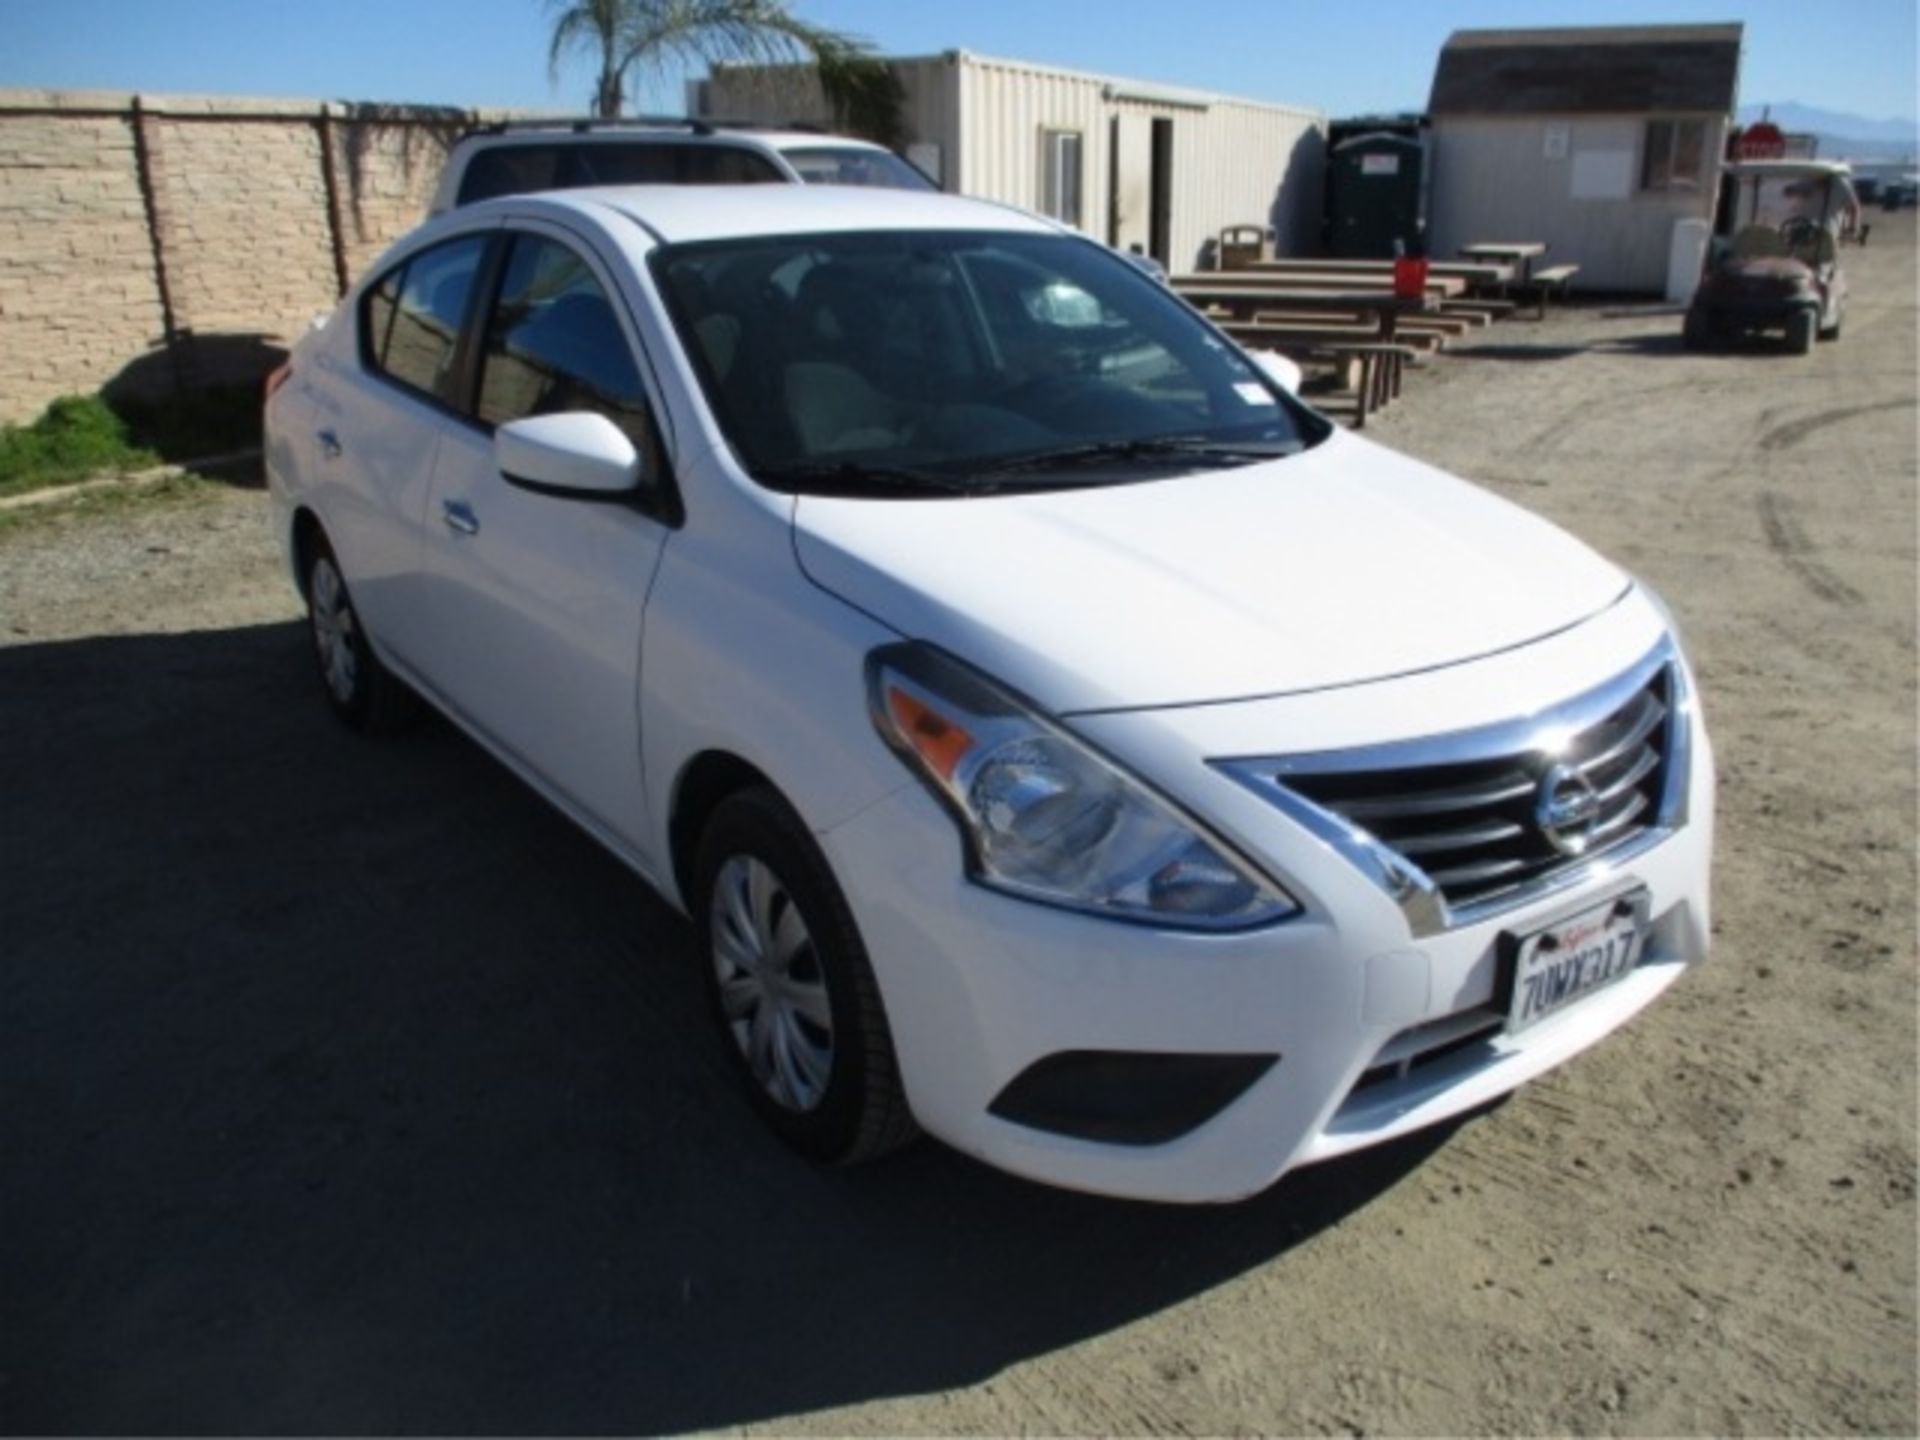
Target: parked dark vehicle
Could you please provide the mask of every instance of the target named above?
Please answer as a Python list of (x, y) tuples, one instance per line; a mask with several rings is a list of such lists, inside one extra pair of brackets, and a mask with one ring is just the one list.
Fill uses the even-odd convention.
[(1838, 261), (1842, 222), (1859, 211), (1845, 163), (1813, 160), (1768, 160), (1733, 163), (1726, 167), (1716, 235), (1685, 320), (1683, 339), (1690, 349), (1763, 331), (1783, 332), (1793, 353), (1809, 354), (1816, 339), (1837, 339), (1843, 322), (1846, 282)]

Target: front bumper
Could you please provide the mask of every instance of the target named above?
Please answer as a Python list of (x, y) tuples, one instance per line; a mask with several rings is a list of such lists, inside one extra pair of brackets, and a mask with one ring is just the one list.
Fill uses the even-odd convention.
[[(1035, 1179), (1093, 1192), (1170, 1201), (1227, 1201), (1261, 1191), (1292, 1168), (1379, 1143), (1474, 1109), (1586, 1048), (1638, 1012), (1706, 954), (1713, 805), (1712, 757), (1695, 707), (1687, 824), (1668, 839), (1617, 868), (1479, 923), (1416, 938), (1399, 908), (1342, 857), (1246, 789), (1190, 757), (1247, 752), (1250, 732), (1301, 750), (1333, 732), (1344, 742), (1390, 739), (1402, 716), (1423, 716), (1429, 733), (1486, 721), (1489, 695), (1528, 713), (1627, 668), (1660, 638), (1660, 624), (1645, 604), (1625, 604), (1552, 641), (1442, 672), (1338, 692), (1184, 711), (1086, 716), (1069, 722), (1112, 754), (1157, 779), (1275, 873), (1306, 906), (1298, 917), (1239, 935), (1179, 933), (1074, 914), (1012, 899), (966, 881), (955, 824), (919, 786), (909, 785), (820, 837), (864, 935), (888, 1011), (909, 1100), (926, 1130), (993, 1165)], [(1021, 1074), (1052, 1055), (1081, 1052), (1280, 1057), (1212, 1118), (1161, 1144), (1108, 1143), (1020, 1125), (991, 1113), (996, 1099)], [(1502, 936), (1537, 929), (1628, 886), (1648, 889), (1653, 927), (1644, 961), (1629, 975), (1515, 1036), (1499, 1030)], [(1380, 1065), (1409, 1051), (1410, 1034), (1459, 1033), (1462, 1042), (1411, 1068)]]

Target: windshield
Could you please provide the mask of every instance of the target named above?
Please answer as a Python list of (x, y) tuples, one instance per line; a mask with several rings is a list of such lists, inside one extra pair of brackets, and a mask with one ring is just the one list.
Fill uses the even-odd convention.
[(675, 323), (736, 454), (757, 479), (776, 488), (950, 493), (1143, 479), (1291, 454), (1325, 437), (1328, 423), (1296, 404), (1175, 296), (1103, 247), (1069, 236), (977, 232), (893, 232), (764, 237), (666, 247), (652, 261)]
[(882, 150), (843, 146), (784, 149), (782, 153), (806, 183), (933, 191), (939, 188), (927, 175), (895, 154)]
[(1851, 201), (1850, 189), (1843, 198), (1834, 195), (1826, 175), (1786, 175), (1741, 176), (1735, 201), (1730, 250), (1737, 259), (1793, 258), (1814, 265), (1832, 260), (1834, 252), (1833, 230), (1838, 227), (1845, 201)]

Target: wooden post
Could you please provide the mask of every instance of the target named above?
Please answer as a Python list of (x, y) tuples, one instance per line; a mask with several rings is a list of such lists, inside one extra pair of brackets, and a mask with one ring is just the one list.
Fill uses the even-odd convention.
[(338, 178), (333, 145), (334, 128), (330, 103), (323, 101), (316, 122), (318, 134), (329, 234), (338, 296), (344, 296), (350, 286), (351, 278), (344, 238)]
[(148, 133), (148, 118), (140, 96), (136, 94), (131, 99), (129, 115), (133, 137), (138, 186), (142, 199), (150, 245), (156, 290), (162, 313), (163, 339), (176, 394), (187, 389), (179, 347), (180, 335), (173, 302), (162, 230), (163, 219), (155, 184), (151, 142)]

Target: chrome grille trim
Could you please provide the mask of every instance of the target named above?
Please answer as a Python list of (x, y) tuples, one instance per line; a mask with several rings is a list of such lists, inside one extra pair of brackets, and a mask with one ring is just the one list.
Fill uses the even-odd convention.
[[(1431, 935), (1479, 921), (1587, 880), (1648, 850), (1684, 825), (1691, 763), (1692, 696), (1673, 640), (1664, 637), (1642, 660), (1596, 689), (1520, 720), (1420, 739), (1335, 751), (1217, 760), (1211, 763), (1266, 799), (1344, 856), (1399, 906), (1415, 936)], [(1585, 853), (1571, 857), (1474, 856), (1475, 847), (1514, 842), (1511, 829), (1532, 830), (1485, 811), (1518, 802), (1537, 789), (1543, 765), (1570, 745), (1592, 751), (1564, 762), (1591, 782), (1601, 807)], [(1314, 777), (1365, 777), (1459, 766), (1493, 770), (1464, 782), (1422, 786), (1415, 775), (1398, 795), (1316, 800), (1303, 792)], [(1439, 822), (1408, 836), (1404, 848), (1370, 831), (1429, 820)], [(1659, 791), (1653, 799), (1645, 788), (1658, 770)]]

